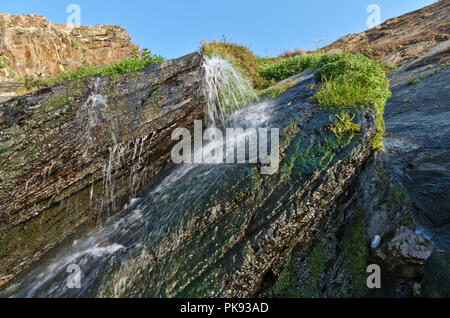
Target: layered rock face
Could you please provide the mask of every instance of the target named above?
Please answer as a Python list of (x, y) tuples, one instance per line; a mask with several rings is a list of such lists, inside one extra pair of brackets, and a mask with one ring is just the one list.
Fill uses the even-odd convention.
[(179, 59), (148, 67), (132, 73), (114, 78), (90, 77), (45, 89), (9, 101), (0, 105), (0, 212), (0, 278), (17, 274), (75, 231), (81, 225), (101, 220), (143, 192), (171, 169), (170, 151), (174, 143), (170, 138), (171, 130), (179, 125), (186, 128), (191, 127), (195, 119), (203, 120), (205, 104), (201, 88), (203, 78), (202, 57), (197, 53)]
[[(432, 5), (386, 22), (380, 26), (359, 34), (349, 35), (326, 47), (327, 52), (348, 50), (399, 63), (397, 70), (389, 75), (392, 94), (385, 108), (386, 135), (384, 143), (386, 150), (372, 155), (348, 191), (344, 191), (333, 207), (334, 211), (318, 231), (314, 242), (306, 247), (295, 247), (284, 265), (274, 273), (274, 283), (261, 295), (301, 297), (359, 297), (369, 295), (375, 297), (421, 297), (420, 287), (425, 267), (434, 268), (439, 272), (425, 274), (423, 297), (448, 295), (448, 284), (444, 283), (440, 288), (435, 277), (448, 277), (450, 272), (449, 262), (443, 261), (435, 267), (437, 257), (431, 260), (432, 265), (425, 264), (432, 250), (449, 252), (450, 246), (450, 230), (448, 201), (450, 185), (449, 162), (449, 73), (448, 61), (450, 49), (448, 16), (450, 7), (448, 1), (440, 1)], [(366, 286), (366, 269), (369, 262), (381, 264), (383, 287), (379, 290), (369, 290)], [(371, 250), (371, 242), (376, 235), (381, 237), (381, 249)], [(397, 232), (404, 234), (397, 236), (391, 234)]]
[[(0, 17), (0, 55), (7, 58), (9, 69), (19, 78), (30, 76), (48, 76), (63, 71), (75, 70), (83, 64), (97, 65), (114, 63), (130, 56), (132, 47), (129, 36), (123, 28), (116, 26), (88, 26), (54, 25), (43, 17), (32, 15), (10, 15), (4, 12)], [(0, 72), (0, 80), (10, 77), (10, 72), (3, 68)]]
[(24, 86), (20, 79), (27, 77), (43, 77), (53, 75), (60, 72), (78, 69), (83, 64), (97, 65), (110, 64), (131, 57), (133, 46), (130, 41), (130, 37), (125, 30), (117, 26), (82, 26), (78, 27), (73, 25), (53, 24), (43, 17), (34, 15), (10, 15), (3, 12), (0, 16), (0, 65), (4, 65), (0, 69), (0, 102), (24, 93)]
[[(77, 240), (72, 247), (54, 252), (59, 256), (50, 261), (52, 270), (48, 271), (46, 262), (6, 289), (2, 295), (33, 296), (168, 297), (181, 296), (193, 297), (200, 296), (245, 297), (257, 295), (296, 246), (306, 247), (313, 242), (319, 228), (332, 216), (337, 199), (354, 183), (355, 177), (371, 153), (372, 141), (376, 133), (372, 109), (355, 111), (355, 120), (361, 127), (361, 133), (337, 138), (331, 131), (333, 111), (322, 109), (309, 99), (314, 93), (315, 77), (309, 72), (297, 77), (298, 84), (275, 100), (256, 104), (231, 117), (232, 122), (242, 123), (260, 121), (271, 127), (279, 128), (282, 136), (280, 144), (280, 169), (273, 175), (260, 174), (260, 165), (250, 164), (182, 165), (160, 182), (136, 204), (113, 217), (99, 230)], [(66, 264), (71, 262), (80, 264), (84, 273), (82, 289), (67, 289), (64, 280), (59, 280), (66, 272)], [(155, 147), (164, 147), (169, 137), (159, 130), (150, 129), (145, 123), (137, 131), (145, 131), (145, 136), (155, 132)], [(163, 166), (162, 162), (151, 162), (152, 141), (144, 144), (145, 163), (154, 169)], [(73, 205), (76, 210), (92, 204), (88, 194), (92, 186), (89, 182), (79, 182), (86, 188), (86, 195), (80, 198), (79, 205)], [(131, 159), (122, 159), (121, 171), (115, 178), (120, 180), (121, 174), (130, 175), (134, 169)], [(120, 182), (121, 193), (130, 194), (133, 189)], [(44, 273), (39, 283), (31, 289), (35, 274)], [(199, 101), (203, 100), (193, 92), (186, 100)], [(39, 233), (49, 232), (40, 225), (46, 223), (38, 221)], [(166, 117), (181, 119), (180, 114), (167, 113)], [(129, 98), (141, 91), (133, 91), (127, 85)], [(176, 109), (176, 104), (165, 96), (164, 100)], [(97, 161), (95, 156), (87, 167), (93, 167)], [(99, 191), (94, 198), (110, 195)], [(128, 103), (126, 109), (134, 109), (135, 103)], [(59, 165), (55, 164), (54, 174), (58, 175)], [(196, 110), (185, 106), (186, 110), (199, 114)], [(111, 162), (107, 152), (102, 159)], [(146, 181), (158, 179), (149, 174)], [(11, 236), (11, 244), (20, 241)], [(193, 55), (191, 59), (195, 62), (199, 56)], [(82, 176), (90, 171), (84, 167)], [(8, 247), (6, 254), (16, 250)], [(81, 150), (76, 158), (84, 156)], [(157, 155), (164, 156), (162, 149)], [(98, 178), (105, 176), (99, 171)], [(161, 77), (165, 69), (160, 68)], [(27, 229), (21, 227), (19, 233)], [(43, 166), (37, 162), (32, 165)]]

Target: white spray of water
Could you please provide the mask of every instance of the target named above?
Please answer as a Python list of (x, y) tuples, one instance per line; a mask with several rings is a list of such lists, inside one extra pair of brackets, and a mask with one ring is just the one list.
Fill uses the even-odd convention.
[[(94, 84), (94, 91), (83, 104), (78, 111), (76, 117), (78, 122), (80, 126), (79, 133), (79, 138), (80, 142), (84, 143), (83, 158), (87, 160), (88, 156), (89, 150), (95, 147), (94, 141), (95, 135), (92, 130), (103, 120), (109, 120), (112, 118), (104, 118), (107, 116), (107, 112), (102, 111), (102, 107), (103, 108), (107, 107), (107, 99), (102, 95), (98, 93), (98, 89), (100, 82), (100, 78), (99, 76)], [(115, 134), (111, 131), (113, 140), (115, 140)]]
[(214, 127), (216, 124), (216, 120), (223, 123), (226, 117), (234, 111), (257, 99), (257, 96), (251, 88), (250, 82), (239, 74), (234, 67), (225, 60), (213, 55), (212, 57), (205, 57), (205, 61), (203, 65), (205, 72), (205, 77), (203, 87), (203, 92), (207, 101), (207, 116), (206, 121), (208, 125)]
[[(147, 141), (147, 137), (140, 138), (136, 138), (132, 145), (119, 143), (116, 135), (118, 123), (108, 108), (108, 102), (106, 97), (99, 93), (99, 88), (101, 80), (99, 76), (94, 83), (94, 88), (93, 92), (82, 105), (77, 113), (77, 121), (80, 125), (79, 140), (83, 145), (82, 156), (84, 160), (89, 160), (89, 151), (96, 149), (96, 144), (95, 139), (97, 136), (95, 129), (101, 122), (108, 122), (105, 126), (112, 141), (112, 145), (109, 149), (109, 158), (105, 163), (103, 168), (104, 174), (103, 184), (104, 190), (104, 194), (101, 200), (101, 205), (110, 204), (113, 211), (116, 209), (117, 186), (115, 180), (115, 175), (125, 163), (125, 156), (128, 152), (133, 151), (131, 166), (131, 198), (135, 197), (139, 185), (137, 181), (137, 177), (141, 162), (144, 145)], [(90, 193), (90, 199), (92, 200), (94, 196), (92, 183)]]

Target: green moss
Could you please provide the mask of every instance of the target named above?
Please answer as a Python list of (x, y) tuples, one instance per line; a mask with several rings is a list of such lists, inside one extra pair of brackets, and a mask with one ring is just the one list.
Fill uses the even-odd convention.
[(450, 252), (435, 252), (428, 258), (425, 267), (425, 272), (423, 282), (422, 284), (424, 297), (429, 298), (450, 298)]
[(400, 209), (404, 207), (408, 204), (408, 195), (404, 189), (399, 187), (393, 187), (389, 189), (389, 195), (387, 199), (388, 204), (391, 209), (396, 208), (400, 208)]
[(54, 98), (49, 100), (42, 104), (40, 108), (42, 112), (46, 112), (57, 109), (61, 107), (66, 106), (73, 107), (75, 104), (72, 96), (58, 96)]
[(324, 272), (325, 268), (329, 255), (325, 249), (324, 249), (320, 243), (314, 247), (309, 256), (308, 264), (309, 274), (303, 281), (302, 285), (300, 286), (301, 292), (301, 297), (309, 298), (316, 297), (320, 297), (320, 281), (321, 277)]
[(398, 65), (392, 64), (384, 60), (377, 60), (376, 62), (378, 66), (382, 68), (385, 72), (386, 74), (390, 74), (397, 70), (398, 69)]
[(227, 60), (251, 81), (253, 87), (258, 88), (266, 87), (270, 86), (264, 80), (259, 71), (259, 66), (262, 62), (264, 60), (257, 56), (247, 47), (243, 45), (229, 42), (225, 38), (220, 41), (215, 40), (210, 42), (204, 42), (202, 41), (200, 50), (203, 55), (210, 56), (214, 53)]
[[(90, 218), (86, 210), (89, 206), (90, 200), (91, 187), (86, 187), (77, 194), (58, 204), (52, 206), (31, 220), (14, 228), (9, 231), (4, 239), (0, 241), (0, 258), (6, 257), (10, 260), (15, 257), (23, 261), (22, 255), (32, 255), (38, 252), (48, 245), (53, 246), (75, 230), (78, 225)], [(102, 182), (93, 185), (93, 192), (100, 193), (103, 189)]]
[(339, 243), (339, 247), (342, 251), (343, 263), (343, 269), (351, 285), (349, 292), (352, 294), (348, 296), (360, 297), (363, 296), (367, 293), (367, 287), (366, 282), (367, 276), (366, 269), (367, 267), (368, 249), (366, 245), (366, 235), (365, 230), (362, 225), (362, 213), (359, 214), (355, 223), (350, 225), (345, 231), (342, 239)]
[(404, 219), (403, 224), (403, 225), (409, 229), (413, 229), (414, 225), (414, 222), (412, 217), (411, 214), (407, 214)]
[(288, 148), (284, 159), (280, 169), (281, 177), (287, 181), (298, 180), (313, 173), (317, 170), (326, 170), (333, 161), (337, 152), (342, 148), (348, 145), (351, 141), (353, 136), (349, 134), (339, 139), (336, 136), (328, 134), (324, 132), (317, 132), (317, 134), (305, 131), (302, 131), (293, 139)]
[(295, 265), (292, 261), (292, 257), (290, 254), (286, 259), (284, 264), (283, 269), (279, 275), (272, 290), (273, 292), (273, 296), (278, 298), (299, 298), (299, 293), (297, 285), (296, 272), (297, 270)]

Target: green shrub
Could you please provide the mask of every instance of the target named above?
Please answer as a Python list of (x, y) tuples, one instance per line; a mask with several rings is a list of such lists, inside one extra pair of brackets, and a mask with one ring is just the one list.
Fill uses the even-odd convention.
[(318, 54), (298, 56), (282, 60), (275, 64), (263, 65), (261, 68), (261, 74), (266, 81), (270, 81), (277, 82), (290, 77), (297, 74), (301, 73), (307, 69), (315, 67), (323, 55), (319, 53)]
[(71, 47), (76, 48), (74, 49), (79, 49), (81, 48), (81, 44), (76, 40), (75, 39), (71, 39)]
[(47, 87), (60, 83), (92, 75), (101, 75), (107, 77), (113, 77), (116, 75), (124, 74), (153, 64), (158, 64), (164, 61), (163, 57), (152, 55), (150, 50), (145, 49), (141, 52), (135, 51), (131, 59), (123, 60), (110, 65), (97, 67), (86, 65), (81, 66), (78, 70), (73, 71), (63, 72), (51, 77), (43, 79), (25, 78), (24, 81), (27, 89)]
[(383, 117), (386, 101), (391, 95), (389, 88), (389, 82), (384, 71), (374, 62), (362, 55), (356, 55), (349, 53), (324, 55), (319, 62), (315, 75), (323, 83), (315, 97), (318, 103), (329, 108), (349, 108), (365, 106), (373, 104), (376, 110), (376, 117), (375, 121), (378, 131), (373, 144), (374, 149), (384, 149), (382, 144), (385, 128)]
[(376, 62), (378, 66), (379, 66), (384, 70), (386, 74), (389, 74), (397, 70), (398, 69), (398, 65), (396, 65), (384, 60), (377, 60)]

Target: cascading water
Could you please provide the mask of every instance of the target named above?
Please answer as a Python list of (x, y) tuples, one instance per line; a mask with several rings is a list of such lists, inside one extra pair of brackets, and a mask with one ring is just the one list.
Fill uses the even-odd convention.
[(256, 95), (251, 88), (249, 81), (240, 75), (233, 66), (232, 66), (225, 60), (215, 55), (211, 57), (204, 57), (205, 62), (203, 66), (205, 70), (205, 76), (203, 88), (204, 94), (207, 100), (207, 121), (210, 126), (215, 126), (217, 120), (222, 124), (226, 117), (243, 106), (258, 99)]
[[(119, 277), (119, 283), (127, 280), (126, 268), (134, 264), (133, 256), (153, 250), (157, 244), (183, 226), (183, 219), (194, 206), (203, 200), (211, 190), (233, 181), (228, 177), (245, 166), (241, 165), (213, 164), (182, 164), (144, 197), (139, 200), (132, 200), (124, 210), (107, 220), (100, 229), (94, 232), (86, 233), (72, 244), (67, 243), (52, 253), (54, 255), (42, 261), (3, 291), (0, 295), (23, 297), (68, 297), (95, 296), (108, 280), (104, 277), (110, 277), (108, 270), (115, 268), (124, 277)], [(205, 94), (208, 100), (208, 118), (212, 126), (219, 120), (225, 126), (231, 123), (243, 128), (254, 127), (261, 127), (269, 125), (274, 112), (283, 106), (270, 102), (257, 102), (240, 109), (241, 104), (247, 104), (256, 98), (249, 85), (229, 63), (216, 57), (205, 58)], [(82, 275), (81, 288), (69, 288), (66, 281), (70, 275), (67, 271), (68, 266), (73, 264), (80, 267)], [(106, 184), (113, 182), (110, 172), (114, 169), (114, 162), (106, 162)], [(245, 143), (247, 134), (244, 130), (233, 137), (236, 144)], [(134, 143), (134, 159), (139, 160), (143, 141)], [(114, 159), (116, 154), (121, 149), (116, 145), (111, 152), (110, 161)], [(177, 240), (170, 243), (177, 244)]]

